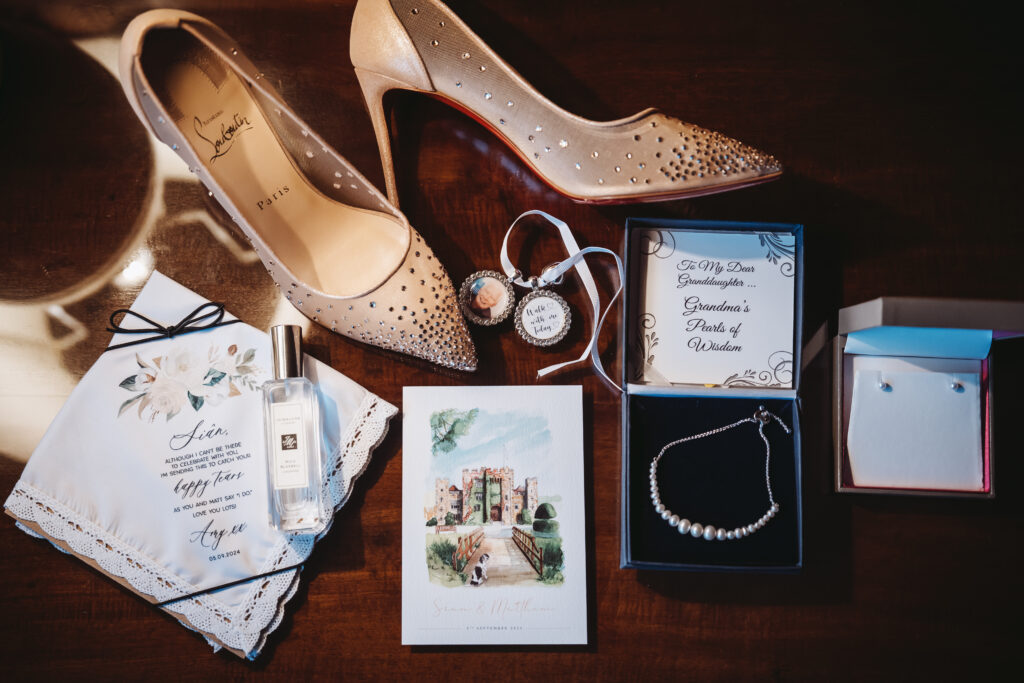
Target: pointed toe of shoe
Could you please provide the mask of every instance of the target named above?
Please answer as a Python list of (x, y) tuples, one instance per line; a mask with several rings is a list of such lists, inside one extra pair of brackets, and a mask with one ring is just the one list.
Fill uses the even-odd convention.
[(405, 352), (443, 366), (462, 371), (475, 371), (478, 363), (475, 347), (458, 303), (457, 292), (445, 268), (419, 233), (413, 229), (410, 249), (403, 267), (392, 278), (404, 297), (397, 297), (394, 301), (402, 301), (401, 312), (394, 311), (396, 324), (388, 330), (399, 333), (399, 343), (404, 343)]
[(299, 310), (330, 330), (364, 343), (416, 357), (454, 370), (475, 371), (478, 363), (475, 347), (458, 305), (456, 291), (444, 267), (420, 235), (413, 228), (409, 250), (405, 259), (393, 274), (370, 293), (357, 297), (337, 297), (315, 292), (305, 292), (306, 300), (289, 298)]
[(473, 343), (467, 331), (463, 328), (463, 342), (465, 350), (456, 357), (452, 359), (452, 365), (448, 366), (454, 369), (467, 372), (475, 372), (478, 366), (478, 360)]
[(560, 174), (572, 189), (571, 196), (581, 201), (599, 203), (617, 203), (641, 201), (662, 201), (722, 192), (769, 181), (781, 175), (782, 165), (775, 157), (730, 137), (649, 109), (628, 120), (607, 124), (602, 143), (592, 142), (593, 151), (570, 164)]

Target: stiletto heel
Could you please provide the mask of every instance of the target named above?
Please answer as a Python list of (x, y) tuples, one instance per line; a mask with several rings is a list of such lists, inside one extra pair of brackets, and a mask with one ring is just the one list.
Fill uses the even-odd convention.
[(391, 202), (398, 207), (398, 192), (387, 116), (383, 104), (384, 95), (390, 90), (401, 89), (426, 92), (403, 81), (361, 69), (356, 67), (355, 71), (368, 109), (378, 145), (384, 174), (387, 193)]
[(284, 102), (225, 32), (195, 14), (174, 10), (154, 10), (138, 16), (128, 25), (121, 43), (120, 72), (122, 87), (139, 118), (183, 159), (244, 232), (287, 300), (315, 322), (356, 340), (460, 370), (475, 370), (477, 362), (474, 347), (459, 310), (454, 288), (443, 266), (405, 218), (350, 164), (315, 134)]
[[(350, 56), (357, 71), (371, 72), (379, 78), (363, 91), (376, 129), (385, 118), (380, 99), (388, 89), (402, 88), (431, 94), (478, 120), (517, 153), (530, 168), (553, 189), (579, 202), (614, 203), (668, 200), (738, 189), (777, 178), (783, 169), (776, 159), (736, 140), (649, 109), (619, 120), (604, 122), (591, 121), (563, 110), (538, 92), (495, 53), (439, 0), (359, 0), (352, 22)], [(390, 149), (382, 146), (390, 139), (377, 134), (392, 202), (397, 202)]]

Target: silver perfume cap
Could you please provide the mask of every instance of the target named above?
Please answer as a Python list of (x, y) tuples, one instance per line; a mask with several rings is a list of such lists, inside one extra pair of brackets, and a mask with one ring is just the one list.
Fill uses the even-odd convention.
[(301, 345), (301, 327), (296, 325), (278, 325), (271, 328), (270, 333), (272, 341), (272, 348), (274, 375), (275, 379), (302, 377)]

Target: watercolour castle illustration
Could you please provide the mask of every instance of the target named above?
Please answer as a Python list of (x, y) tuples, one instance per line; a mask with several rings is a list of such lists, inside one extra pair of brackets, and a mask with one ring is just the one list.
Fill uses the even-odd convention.
[(510, 467), (494, 468), (483, 467), (471, 470), (462, 469), (462, 489), (449, 483), (449, 479), (435, 479), (435, 504), (428, 515), (442, 521), (447, 519), (449, 512), (461, 524), (482, 524), (488, 522), (500, 522), (506, 526), (523, 523), (523, 510), (528, 510), (531, 517), (539, 506), (537, 477), (528, 477), (522, 486), (514, 488), (514, 472)]
[[(426, 533), (426, 560), (430, 581), (451, 588), (520, 585), (561, 585), (564, 581), (564, 556), (555, 503), (562, 499), (550, 490), (541, 498), (541, 477), (528, 475), (517, 481), (515, 461), (529, 474), (536, 458), (548, 455), (550, 439), (546, 417), (488, 413), (476, 408), (466, 411), (447, 409), (430, 414), (433, 462), (431, 488), (424, 510)], [(487, 439), (486, 428), (491, 425), (502, 425), (508, 432), (508, 439)], [(464, 439), (474, 445), (465, 446)]]

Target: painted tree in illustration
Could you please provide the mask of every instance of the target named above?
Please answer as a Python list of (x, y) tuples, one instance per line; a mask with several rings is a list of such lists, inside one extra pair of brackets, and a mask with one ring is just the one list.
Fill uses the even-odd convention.
[(432, 434), (432, 452), (435, 456), (442, 453), (449, 453), (456, 448), (458, 439), (466, 434), (478, 415), (479, 410), (475, 408), (468, 411), (459, 411), (455, 409), (448, 409), (433, 413), (430, 419), (430, 423)]
[(544, 503), (537, 508), (534, 515), (533, 528), (535, 532), (556, 534), (559, 528), (558, 522), (554, 518), (558, 515), (553, 505), (549, 503)]

